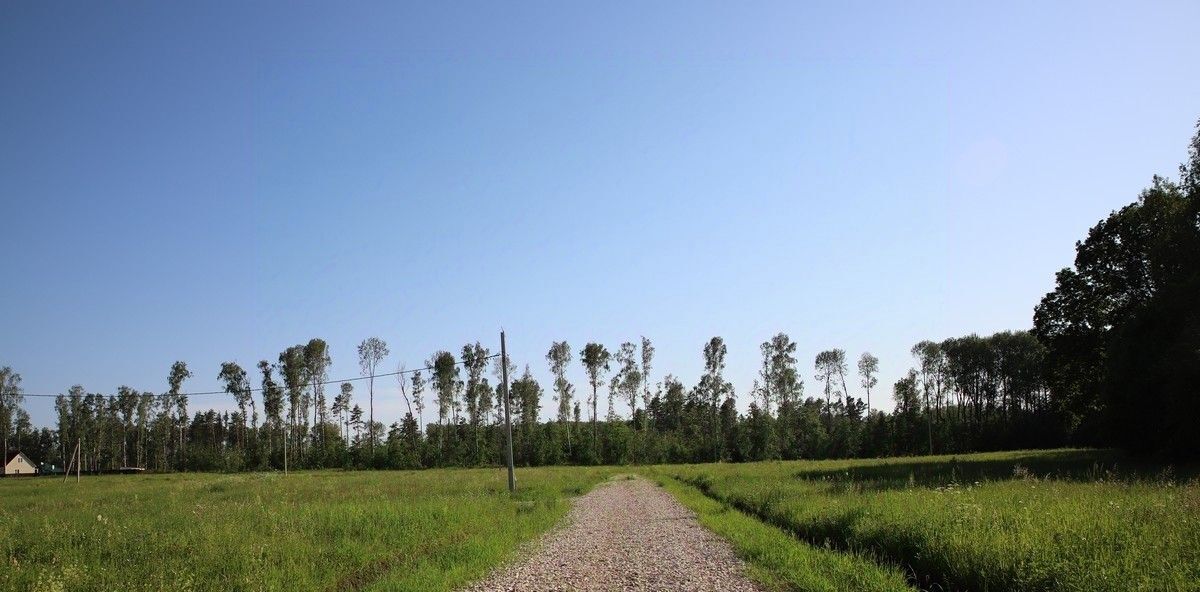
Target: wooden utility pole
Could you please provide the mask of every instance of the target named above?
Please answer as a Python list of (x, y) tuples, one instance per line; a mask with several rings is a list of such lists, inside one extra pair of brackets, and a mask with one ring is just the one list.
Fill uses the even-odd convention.
[(500, 337), (501, 343), (501, 356), (502, 394), (504, 401), (504, 409), (507, 438), (507, 452), (508, 488), (511, 493), (515, 492), (515, 482), (510, 405), (509, 384), (507, 370), (507, 362), (505, 334), (502, 329)]
[[(64, 483), (66, 483), (68, 479), (73, 466), (75, 455), (74, 448), (68, 461), (68, 465), (65, 469), (64, 474)], [(68, 460), (65, 457), (64, 460)]]
[[(12, 422), (7, 413), (7, 408), (5, 407), (4, 400), (5, 391), (2, 384), (0, 387), (0, 412), (4, 412), (3, 423), (3, 447), (4, 461), (7, 462), (7, 456), (9, 451), (8, 444), (8, 431), (9, 427)], [(7, 474), (7, 464), (0, 466), (0, 477)]]
[(80, 481), (81, 461), (81, 444), (80, 440), (77, 440), (77, 444), (73, 451), (67, 468), (64, 474), (64, 484), (69, 478), (71, 470), (74, 467), (76, 471), (77, 483)]

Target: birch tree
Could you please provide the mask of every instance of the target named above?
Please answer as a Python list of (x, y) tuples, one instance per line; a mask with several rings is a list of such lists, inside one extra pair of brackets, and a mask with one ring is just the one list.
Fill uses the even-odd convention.
[(324, 425), (326, 421), (325, 415), (327, 407), (324, 395), (324, 384), (328, 378), (328, 369), (331, 364), (331, 359), (328, 346), (325, 341), (319, 338), (313, 338), (304, 346), (304, 361), (314, 407), (313, 411), (314, 429), (312, 436), (314, 442), (324, 448)]
[(454, 355), (446, 351), (438, 351), (425, 364), (432, 369), (432, 385), (437, 397), (439, 417), (439, 450), (444, 446), (444, 435), (449, 426), (449, 416), (455, 403), (455, 395), (459, 374)]
[(425, 409), (424, 394), (427, 384), (421, 370), (417, 370), (412, 373), (410, 380), (412, 391), (413, 404), (415, 408), (418, 421), (418, 428), (423, 434), (423, 413)]
[(304, 401), (303, 391), (308, 379), (303, 345), (296, 345), (288, 348), (279, 355), (279, 369), (283, 379), (289, 405), (289, 416), (288, 420), (290, 437), (285, 437), (285, 448), (290, 447), (298, 453), (303, 453), (303, 440), (300, 436), (300, 419), (307, 416)]
[[(3, 431), (3, 450), (6, 456), (9, 449), (9, 435), (15, 413), (19, 408), (22, 398), (20, 391), (21, 376), (13, 371), (10, 367), (6, 366), (0, 369), (0, 427)], [(6, 467), (0, 467), (0, 475), (5, 474)]]
[[(643, 408), (649, 409), (651, 397), (650, 384), (650, 374), (655, 350), (649, 338), (641, 336), (641, 368)], [(645, 425), (643, 420), (643, 430)]]
[(283, 429), (283, 393), (274, 379), (273, 374), (274, 367), (266, 360), (260, 360), (257, 366), (261, 374), (261, 386), (263, 409), (266, 417), (265, 427), (268, 433), (268, 447), (270, 454), (274, 454), (276, 445), (276, 438), (281, 438)]
[[(816, 372), (814, 377), (824, 383), (824, 392), (826, 400), (826, 412), (831, 419), (832, 413), (831, 394), (837, 392), (833, 384), (840, 376), (844, 391), (845, 386), (844, 377), (846, 371), (845, 350), (835, 349), (823, 351), (816, 356), (814, 367)], [(841, 393), (843, 397), (849, 393)]]
[(760, 386), (765, 411), (769, 412), (769, 407), (772, 402), (779, 406), (781, 413), (786, 413), (803, 394), (803, 383), (796, 368), (795, 344), (786, 333), (781, 332), (759, 346), (764, 360), (760, 372)]
[(861, 356), (858, 362), (858, 373), (861, 380), (861, 384), (866, 393), (867, 401), (867, 413), (869, 417), (871, 407), (870, 398), (870, 393), (872, 388), (877, 385), (878, 381), (875, 376), (878, 371), (879, 359), (869, 352), (864, 352)]
[(188, 401), (187, 395), (181, 393), (182, 384), (188, 378), (192, 377), (192, 373), (188, 369), (186, 363), (182, 361), (176, 361), (172, 366), (168, 377), (169, 393), (175, 404), (176, 419), (179, 432), (179, 446), (176, 452), (177, 461), (182, 468), (182, 457), (185, 453), (185, 432), (188, 421), (187, 407)]
[(371, 337), (362, 341), (358, 347), (359, 364), (362, 375), (369, 377), (369, 392), (368, 435), (370, 442), (370, 451), (373, 457), (376, 437), (374, 433), (375, 423), (373, 412), (373, 384), (375, 371), (379, 363), (390, 354), (386, 342), (376, 337)]
[(571, 452), (571, 415), (573, 406), (577, 409), (577, 405), (573, 405), (574, 387), (566, 378), (566, 370), (572, 359), (572, 354), (569, 344), (565, 341), (560, 342), (553, 342), (546, 356), (551, 372), (554, 376), (554, 383), (553, 387), (555, 394), (554, 398), (558, 405), (557, 421), (566, 432), (568, 456)]
[(241, 422), (238, 438), (239, 446), (244, 453), (245, 445), (247, 406), (251, 399), (251, 389), (246, 371), (235, 362), (223, 362), (217, 378), (223, 382), (225, 391), (233, 396), (240, 412)]
[(637, 400), (643, 385), (643, 381), (638, 363), (637, 346), (631, 342), (626, 342), (621, 344), (615, 356), (617, 371), (614, 375), (610, 385), (609, 402), (609, 421), (615, 421), (616, 417), (613, 402), (615, 394), (619, 393), (629, 406), (631, 420), (636, 416)]
[(412, 417), (413, 413), (413, 408), (412, 403), (409, 397), (407, 381), (407, 371), (406, 364), (401, 363), (397, 366), (396, 377), (402, 400), (404, 400), (409, 417)]
[(116, 402), (117, 409), (120, 415), (121, 435), (121, 467), (128, 467), (128, 445), (129, 435), (133, 428), (133, 423), (138, 401), (138, 394), (136, 390), (124, 385), (119, 387)]
[(723, 374), (726, 364), (727, 347), (721, 337), (715, 335), (703, 347), (704, 372), (696, 389), (699, 393), (706, 409), (706, 420), (709, 424), (710, 447), (714, 454), (714, 461), (721, 458), (721, 444), (723, 440), (719, 418), (719, 409), (725, 401), (734, 399), (733, 385), (724, 378)]
[(349, 418), (350, 407), (353, 391), (353, 384), (349, 382), (342, 382), (340, 386), (340, 391), (336, 398), (337, 412), (340, 429), (348, 449), (350, 445)]
[(592, 342), (587, 344), (584, 348), (580, 358), (587, 374), (592, 393), (588, 401), (591, 407), (591, 421), (593, 429), (593, 451), (598, 450), (598, 429), (597, 420), (598, 398), (598, 389), (603, 380), (604, 375), (610, 368), (611, 353), (601, 344)]

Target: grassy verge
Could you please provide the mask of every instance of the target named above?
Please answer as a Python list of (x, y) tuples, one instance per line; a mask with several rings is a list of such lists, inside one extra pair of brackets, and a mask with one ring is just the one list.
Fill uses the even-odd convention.
[[(672, 473), (716, 498), (815, 544), (865, 552), (912, 568), (925, 586), (935, 583), (944, 588), (979, 590), (1110, 590), (1119, 589), (1200, 590), (1200, 485), (1195, 480), (1184, 483), (1162, 477), (1129, 476), (1115, 478), (1111, 472), (1095, 471), (1092, 480), (1067, 469), (1060, 478), (1038, 476), (1023, 464), (1031, 454), (1043, 463), (1061, 452), (1019, 453), (881, 461), (873, 471), (871, 461), (806, 463), (791, 462), (738, 465), (702, 465), (674, 468)], [(981, 473), (975, 464), (993, 466), (1007, 462), (1007, 477)], [(914, 470), (905, 478), (897, 473), (899, 465)], [(978, 477), (978, 481), (960, 482), (962, 474)], [(1068, 455), (1077, 463), (1077, 450)]]
[(506, 494), (504, 471), (490, 469), (405, 472), (302, 472), (283, 477), (275, 474), (239, 475), (193, 474), (85, 477), (80, 484), (40, 478), (0, 480), (0, 550), (6, 562), (0, 573), (0, 589), (9, 590), (446, 590), (480, 577), (559, 521), (569, 508), (569, 498), (585, 491), (611, 473), (609, 469), (548, 468), (522, 470), (519, 494), (514, 498)]
[(851, 590), (872, 591), (909, 591), (900, 569), (879, 565), (870, 560), (851, 553), (843, 553), (813, 546), (797, 540), (783, 531), (706, 496), (696, 489), (670, 477), (657, 475), (658, 482), (683, 504), (696, 513), (701, 524), (729, 542), (734, 549), (748, 564), (751, 577), (774, 590), (835, 591)]

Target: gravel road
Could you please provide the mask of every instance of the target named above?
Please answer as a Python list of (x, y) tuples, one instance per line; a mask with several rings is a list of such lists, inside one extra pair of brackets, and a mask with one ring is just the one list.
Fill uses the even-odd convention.
[(700, 525), (693, 514), (662, 489), (644, 479), (617, 477), (577, 499), (564, 524), (547, 535), (528, 557), (495, 573), (484, 581), (467, 588), (468, 592), (579, 590), (584, 591), (636, 590), (649, 591), (761, 591), (744, 574), (744, 566), (726, 543)]

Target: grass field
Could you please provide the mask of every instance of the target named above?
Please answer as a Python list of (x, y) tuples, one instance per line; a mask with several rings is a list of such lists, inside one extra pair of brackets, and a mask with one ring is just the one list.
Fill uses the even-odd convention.
[(765, 523), (754, 517), (713, 499), (675, 479), (659, 477), (659, 483), (696, 514), (700, 523), (729, 542), (734, 549), (747, 563), (751, 577), (772, 590), (837, 591), (897, 591), (912, 590), (906, 585), (905, 575), (897, 566), (876, 564), (870, 558), (854, 553), (846, 553), (808, 544), (797, 540), (785, 531)]
[(85, 477), (80, 484), (55, 478), (6, 479), (0, 482), (0, 540), (6, 562), (0, 573), (0, 590), (444, 590), (476, 578), (513, 554), (520, 544), (547, 530), (569, 510), (569, 498), (584, 492), (612, 472), (608, 469), (549, 468), (521, 470), (520, 492), (514, 500), (507, 495), (503, 470), (434, 470), (414, 472), (301, 472), (287, 476), (254, 474), (238, 475), (190, 474)]
[(304, 472), (291, 474), (187, 474), (85, 477), (81, 483), (52, 478), (0, 479), (0, 542), (7, 560), (0, 572), (0, 590), (447, 590), (480, 577), (562, 519), (573, 498), (615, 473), (638, 471), (660, 483), (748, 561), (752, 576), (776, 590), (904, 590), (912, 587), (981, 590), (1200, 590), (1200, 483), (1188, 472), (1135, 466), (1111, 452), (1069, 450), (855, 461), (809, 461), (623, 468), (521, 468), (517, 498), (507, 495), (502, 469), (456, 469), (407, 472)]
[(1066, 450), (859, 461), (788, 462), (667, 467), (659, 469), (719, 502), (738, 509), (814, 545), (875, 557), (879, 564), (902, 566), (919, 587), (983, 590), (1200, 590), (1200, 486), (1194, 478), (1182, 478), (1168, 470), (1121, 470), (1122, 459), (1110, 452)]

